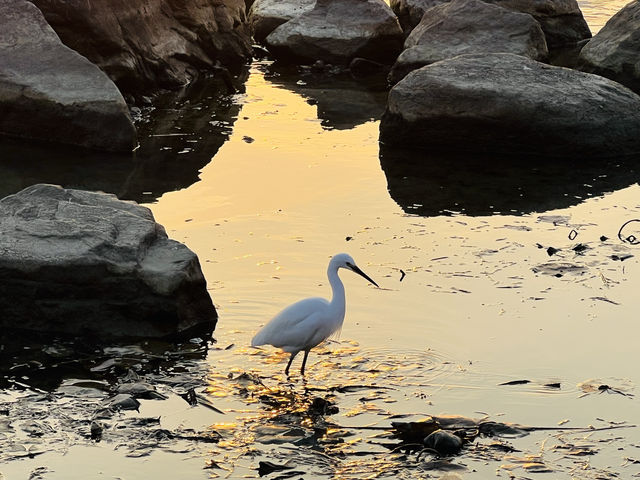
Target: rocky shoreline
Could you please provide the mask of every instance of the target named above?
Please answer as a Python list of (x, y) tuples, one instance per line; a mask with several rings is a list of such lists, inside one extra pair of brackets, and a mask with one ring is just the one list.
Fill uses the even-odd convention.
[[(98, 0), (69, 7), (55, 0), (1, 0), (2, 26), (0, 37), (0, 105), (5, 113), (0, 119), (0, 134), (29, 140), (75, 145), (97, 150), (130, 152), (137, 146), (136, 129), (127, 105), (134, 113), (140, 104), (149, 104), (157, 92), (179, 88), (207, 75), (217, 77), (233, 91), (242, 80), (237, 69), (252, 59), (252, 40), (262, 43), (277, 62), (312, 65), (317, 71), (346, 70), (357, 76), (389, 71), (390, 98), (394, 98), (393, 87), (410, 72), (438, 62), (448, 62), (454, 78), (466, 74), (466, 61), (454, 60), (454, 56), (510, 53), (540, 62), (540, 71), (547, 71), (547, 61), (606, 77), (638, 92), (640, 88), (638, 69), (633, 67), (640, 46), (635, 40), (639, 28), (634, 20), (638, 6), (634, 1), (611, 19), (593, 39), (576, 0), (550, 0), (542, 4), (512, 0), (393, 0), (389, 6), (381, 0), (322, 0), (305, 2), (257, 0), (249, 5), (240, 0), (207, 1), (187, 6), (172, 0), (157, 3), (141, 0), (128, 4)], [(519, 106), (532, 100), (505, 94), (499, 88), (495, 91), (503, 110), (523, 124), (529, 123), (528, 112)], [(636, 143), (615, 141), (600, 143), (591, 156), (628, 154), (640, 152)], [(465, 123), (467, 116), (483, 116), (482, 110), (465, 110), (451, 97), (442, 97), (447, 109), (460, 112), (446, 121)], [(581, 75), (566, 75), (552, 89), (566, 92), (580, 88)], [(481, 126), (503, 140), (510, 136), (491, 117)], [(481, 67), (511, 76), (509, 66), (490, 62)], [(422, 147), (425, 131), (418, 131), (404, 146)], [(623, 115), (605, 98), (601, 98), (603, 111)], [(529, 75), (524, 91), (536, 91), (537, 78)], [(381, 125), (382, 138), (388, 138), (389, 122), (384, 119)], [(530, 143), (528, 154), (547, 155)], [(536, 99), (542, 110), (549, 108), (546, 97)], [(626, 126), (626, 135), (637, 135), (636, 126)], [(571, 151), (584, 137), (578, 136), (566, 149)], [(429, 81), (431, 69), (418, 77)], [(498, 151), (518, 150), (507, 145)], [(582, 151), (594, 144), (590, 138)], [(463, 147), (473, 151), (473, 141)], [(579, 119), (574, 128), (583, 129)], [(573, 108), (573, 102), (567, 101), (567, 109)], [(389, 106), (389, 120), (394, 107)]]

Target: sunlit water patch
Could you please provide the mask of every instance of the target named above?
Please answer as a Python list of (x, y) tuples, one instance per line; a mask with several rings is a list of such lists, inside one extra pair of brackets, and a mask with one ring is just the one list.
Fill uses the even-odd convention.
[(612, 16), (620, 10), (630, 2), (627, 0), (608, 0), (604, 1), (600, 0), (578, 0), (578, 3), (591, 29), (593, 34), (596, 34)]

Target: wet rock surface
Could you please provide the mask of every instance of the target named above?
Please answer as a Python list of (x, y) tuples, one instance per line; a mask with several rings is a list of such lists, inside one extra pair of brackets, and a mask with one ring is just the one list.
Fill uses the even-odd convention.
[(99, 67), (125, 92), (138, 92), (144, 89), (146, 95), (151, 90), (180, 87), (197, 77), (204, 71), (211, 71), (218, 61), (225, 68), (242, 65), (250, 55), (250, 39), (247, 25), (244, 0), (223, 0), (216, 2), (185, 2), (170, 0), (155, 1), (137, 0), (132, 2), (103, 0), (88, 2), (74, 1), (70, 3), (53, 0), (34, 0), (34, 4), (40, 8), (47, 20), (66, 45), (83, 55)]
[(2, 327), (54, 332), (98, 334), (105, 336), (175, 336), (193, 330), (211, 333), (215, 327), (217, 315), (209, 296), (197, 257), (185, 246), (168, 238), (163, 227), (156, 223), (150, 210), (134, 203), (120, 201), (113, 195), (61, 188), (53, 185), (38, 184), (0, 200), (0, 249), (4, 252), (0, 260)]
[(390, 90), (387, 109), (380, 123), (380, 141), (390, 146), (431, 148), (558, 157), (593, 158), (640, 153), (640, 143), (637, 136), (640, 129), (640, 97), (619, 84), (598, 76), (547, 65), (512, 54), (464, 55), (427, 66), (412, 72)]
[(335, 0), (318, 0), (312, 10), (302, 14), (276, 28), (265, 40), (266, 45), (276, 59), (290, 62), (311, 63), (320, 60), (329, 63), (348, 65), (356, 56), (384, 63), (392, 63), (400, 50), (402, 39), (402, 31), (394, 14), (382, 0), (357, 0), (353, 1)]
[(110, 79), (97, 67), (81, 55), (64, 45), (36, 7), (31, 2), (20, 0), (1, 0), (0, 5), (0, 109), (0, 134), (31, 140), (68, 144), (108, 151), (131, 151), (136, 145), (136, 132), (123, 97)]
[(390, 72), (390, 83), (394, 84), (404, 77), (408, 72), (437, 61), (463, 54), (478, 53), (510, 53), (526, 56), (535, 60), (543, 61), (548, 57), (548, 51), (544, 34), (537, 21), (530, 15), (510, 10), (478, 0), (455, 0), (437, 6), (429, 10), (405, 41), (403, 50)]
[(581, 51), (578, 61), (581, 70), (601, 75), (623, 84), (637, 92), (640, 91), (640, 64), (638, 59), (640, 51), (640, 4), (636, 2), (631, 2), (611, 18), (598, 34), (591, 39)]

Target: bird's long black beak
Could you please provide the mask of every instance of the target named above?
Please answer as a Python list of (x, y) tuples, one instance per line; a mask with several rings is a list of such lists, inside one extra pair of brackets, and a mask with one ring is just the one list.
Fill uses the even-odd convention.
[(367, 275), (358, 267), (355, 265), (348, 263), (350, 264), (348, 264), (351, 269), (351, 270), (365, 278), (367, 280), (374, 285), (379, 288), (378, 284)]

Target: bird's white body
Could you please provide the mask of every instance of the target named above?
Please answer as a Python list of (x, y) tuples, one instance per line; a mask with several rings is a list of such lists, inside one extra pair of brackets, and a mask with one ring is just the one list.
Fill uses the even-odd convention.
[(305, 358), (303, 362), (302, 373), (304, 373), (304, 367), (309, 351), (340, 330), (344, 321), (346, 309), (345, 292), (344, 286), (338, 275), (338, 268), (347, 268), (363, 276), (377, 286), (373, 281), (356, 266), (352, 258), (346, 254), (338, 254), (331, 259), (327, 271), (328, 278), (332, 289), (332, 297), (331, 301), (315, 297), (301, 300), (287, 307), (279, 313), (269, 322), (259, 330), (252, 340), (252, 346), (258, 346), (268, 344), (278, 347), (292, 355), (285, 371), (287, 373), (292, 360), (299, 351), (305, 351)]
[(340, 315), (332, 315), (332, 304), (323, 298), (306, 298), (287, 307), (278, 314), (256, 334), (252, 341), (253, 346), (269, 344), (280, 348), (287, 353), (296, 353), (302, 350), (308, 350), (320, 344), (341, 328), (344, 318), (345, 311), (344, 306)]

